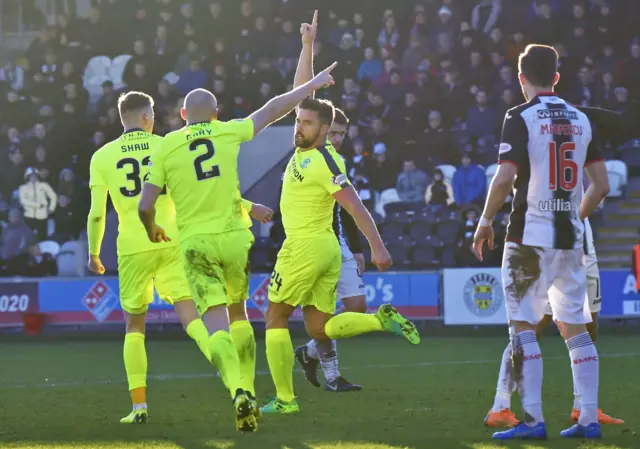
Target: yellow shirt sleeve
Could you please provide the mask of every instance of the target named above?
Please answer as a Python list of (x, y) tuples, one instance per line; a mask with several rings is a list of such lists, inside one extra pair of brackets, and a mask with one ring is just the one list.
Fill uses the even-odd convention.
[(90, 184), (89, 182), (90, 187), (98, 186), (102, 186), (107, 187), (106, 181), (103, 177), (101, 172), (100, 161), (100, 153), (95, 153), (92, 157), (90, 164)]
[(318, 149), (324, 160), (324, 163), (316, 164), (315, 167), (318, 167), (314, 171), (316, 181), (320, 183), (323, 188), (332, 195), (337, 192), (347, 187), (351, 184), (346, 174), (346, 170), (343, 160), (334, 152), (322, 147)]
[(254, 136), (254, 127), (253, 120), (247, 117), (246, 119), (227, 121), (228, 131), (238, 137), (240, 142), (244, 142), (252, 140)]
[(156, 186), (162, 188), (166, 185), (166, 175), (165, 171), (163, 154), (159, 151), (155, 151), (151, 156), (149, 167), (149, 178), (145, 181)]

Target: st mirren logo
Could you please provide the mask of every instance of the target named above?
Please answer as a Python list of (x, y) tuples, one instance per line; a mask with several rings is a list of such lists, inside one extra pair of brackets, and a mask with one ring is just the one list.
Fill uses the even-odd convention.
[(488, 317), (494, 315), (500, 308), (504, 300), (501, 284), (495, 277), (487, 273), (478, 273), (471, 277), (464, 286), (463, 291), (463, 297), (465, 304), (470, 312), (479, 317)]

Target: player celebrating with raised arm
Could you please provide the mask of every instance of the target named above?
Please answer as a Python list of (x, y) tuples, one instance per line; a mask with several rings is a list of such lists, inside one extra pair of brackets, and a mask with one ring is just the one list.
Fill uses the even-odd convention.
[(347, 312), (334, 316), (336, 304), (336, 289), (340, 277), (341, 263), (340, 245), (332, 228), (333, 211), (336, 200), (350, 214), (371, 245), (373, 262), (381, 272), (392, 265), (391, 257), (383, 243), (373, 220), (346, 176), (344, 162), (326, 139), (334, 118), (334, 107), (329, 101), (307, 98), (298, 106), (295, 131), (295, 152), (288, 164), (284, 176), (280, 205), (286, 239), (278, 255), (269, 288), (269, 302), (266, 313), (266, 340), (267, 358), (277, 395), (261, 409), (263, 413), (295, 413), (299, 411), (293, 388), (294, 353), (288, 326), (289, 317), (296, 307), (302, 306), (307, 333), (315, 340), (320, 359), (325, 358), (333, 351), (331, 340), (347, 338), (366, 333), (381, 331), (391, 332), (404, 337), (415, 345), (419, 343), (419, 335), (414, 325), (396, 312), (390, 304), (382, 305), (377, 314)]
[(207, 330), (209, 352), (233, 400), (237, 430), (256, 431), (258, 412), (255, 405), (253, 381), (255, 374), (255, 349), (248, 352), (254, 356), (240, 359), (235, 345), (255, 345), (251, 325), (246, 319), (244, 303), (248, 296), (249, 276), (248, 261), (250, 248), (254, 238), (249, 229), (250, 223), (240, 195), (237, 160), (241, 142), (250, 140), (265, 128), (291, 111), (297, 104), (316, 90), (334, 83), (330, 73), (335, 63), (311, 81), (288, 93), (274, 98), (247, 119), (222, 122), (217, 120), (217, 102), (215, 96), (206, 90), (198, 89), (187, 94), (182, 114), (188, 125), (180, 130), (168, 134), (151, 159), (150, 176), (144, 186), (139, 208), (139, 215), (152, 242), (159, 229), (155, 206), (166, 184), (174, 200), (183, 263), (190, 289)]
[[(147, 419), (146, 391), (147, 361), (145, 346), (145, 319), (148, 306), (153, 300), (154, 285), (161, 299), (174, 305), (180, 320), (189, 336), (196, 342), (205, 356), (210, 360), (207, 331), (196, 310), (183, 270), (177, 243), (168, 238), (163, 228), (157, 227), (150, 239), (157, 244), (144, 239), (145, 230), (138, 218), (138, 203), (152, 152), (162, 141), (161, 137), (151, 134), (154, 124), (153, 99), (144, 93), (132, 91), (120, 97), (118, 107), (125, 134), (101, 148), (93, 155), (90, 166), (91, 209), (89, 213), (87, 226), (90, 255), (88, 265), (90, 271), (100, 275), (105, 272), (99, 256), (105, 229), (107, 195), (110, 195), (119, 219), (119, 232), (117, 242), (120, 292), (120, 299), (126, 322), (126, 331), (123, 354), (133, 406), (131, 414), (121, 420), (122, 423), (145, 423)], [(171, 235), (177, 235), (174, 204), (169, 195), (162, 194), (158, 202), (158, 217)], [(261, 206), (256, 208), (258, 212), (262, 212)]]
[[(547, 435), (542, 412), (542, 357), (536, 334), (536, 328), (542, 317), (545, 304), (549, 301), (556, 322), (569, 350), (574, 381), (581, 394), (581, 414), (577, 424), (560, 433), (564, 437), (598, 438), (602, 435), (597, 414), (598, 378), (598, 362), (597, 351), (584, 324), (590, 320), (583, 312), (587, 288), (586, 274), (583, 262), (583, 220), (593, 212), (609, 190), (607, 171), (590, 122), (586, 115), (557, 97), (552, 91), (559, 78), (557, 71), (558, 54), (551, 46), (529, 45), (519, 57), (519, 78), (527, 103), (509, 110), (505, 116), (499, 153), (499, 168), (491, 184), (483, 214), (474, 237), (474, 251), (482, 261), (482, 249), (485, 242), (493, 249), (493, 234), (492, 221), (513, 187), (515, 192), (508, 228), (502, 267), (502, 275), (513, 356), (513, 375), (518, 385), (525, 416), (525, 420), (507, 431), (494, 433), (493, 439), (545, 439)], [(583, 166), (592, 182), (583, 197)]]
[[(333, 228), (339, 242), (342, 256), (342, 266), (337, 289), (337, 300), (342, 300), (345, 309), (350, 312), (366, 313), (367, 309), (366, 299), (362, 277), (365, 265), (358, 229), (351, 215), (337, 203), (334, 209)], [(332, 392), (358, 391), (363, 388), (359, 385), (351, 383), (341, 376), (338, 366), (338, 360), (336, 342), (332, 340), (332, 351), (326, 353), (317, 349), (317, 341), (313, 338), (306, 344), (295, 349), (296, 358), (302, 367), (309, 382), (316, 387), (320, 386), (317, 376), (318, 361), (322, 367), (325, 379), (325, 390)], [(302, 49), (294, 79), (294, 87), (302, 84), (312, 78), (313, 70), (313, 45), (317, 29), (318, 11), (315, 11), (311, 24), (305, 23), (301, 25)], [(341, 109), (335, 108), (335, 115), (334, 120), (330, 127), (328, 137), (332, 146), (339, 152), (345, 136), (349, 120)]]

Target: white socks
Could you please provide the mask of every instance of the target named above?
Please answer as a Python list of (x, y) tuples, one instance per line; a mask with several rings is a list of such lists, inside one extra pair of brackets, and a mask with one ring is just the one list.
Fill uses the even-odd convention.
[(574, 396), (573, 409), (580, 410), (581, 408), (581, 396), (578, 391), (575, 381), (573, 384)]
[(519, 391), (525, 415), (524, 423), (530, 426), (534, 426), (539, 423), (544, 421), (542, 410), (542, 397), (543, 364), (540, 348), (534, 331), (526, 331), (520, 333), (515, 336), (512, 343), (513, 347), (514, 356), (513, 380), (518, 383)]
[(335, 340), (331, 340), (322, 342), (317, 342), (314, 338), (307, 343), (307, 353), (309, 357), (319, 360), (323, 370), (326, 381), (330, 382), (341, 376), (338, 366), (337, 348)]
[(142, 403), (140, 404), (134, 404), (133, 407), (133, 411), (137, 411), (143, 409), (147, 409), (147, 405), (146, 403)]
[(493, 406), (492, 411), (497, 413), (504, 409), (510, 408), (511, 402), (512, 386), (511, 371), (512, 373), (511, 343), (509, 343), (503, 353), (499, 374), (499, 377), (496, 389), (496, 393)]
[(597, 412), (599, 373), (599, 365), (597, 352), (589, 334), (585, 332), (566, 341), (570, 357), (574, 386), (574, 390), (580, 393), (579, 405), (581, 411), (578, 423), (584, 426), (598, 422)]

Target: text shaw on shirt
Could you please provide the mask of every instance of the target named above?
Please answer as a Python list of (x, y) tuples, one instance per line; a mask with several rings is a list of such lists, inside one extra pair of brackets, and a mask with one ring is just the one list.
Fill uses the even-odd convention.
[(507, 323), (503, 289), (501, 279), (501, 270), (497, 268), (467, 268), (463, 269), (443, 269), (444, 319), (445, 325), (495, 325)]

